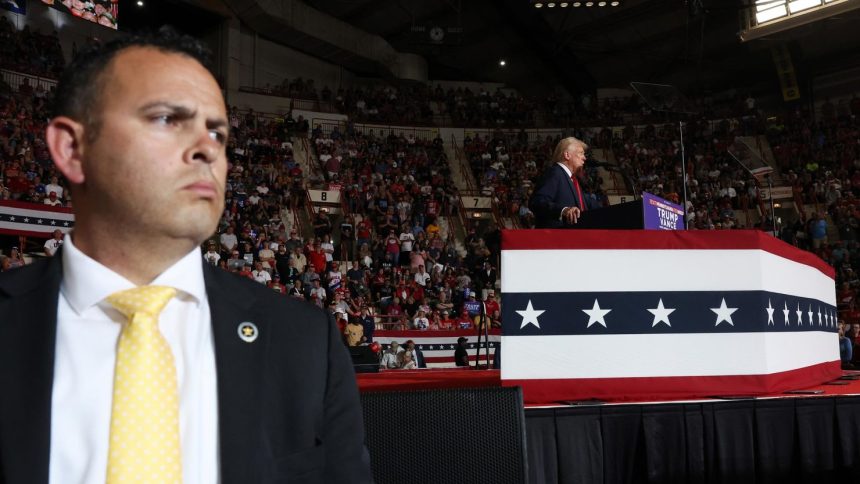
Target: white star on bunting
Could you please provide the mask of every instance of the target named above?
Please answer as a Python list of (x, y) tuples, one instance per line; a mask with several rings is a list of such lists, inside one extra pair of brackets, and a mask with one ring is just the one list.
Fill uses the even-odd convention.
[(657, 308), (647, 310), (654, 315), (654, 319), (652, 323), (652, 327), (655, 327), (658, 323), (662, 322), (671, 327), (669, 319), (670, 314), (675, 311), (675, 308), (665, 308), (663, 304), (661, 297), (658, 303)]
[(787, 307), (787, 302), (784, 302), (784, 310), (783, 308), (784, 321), (785, 325), (789, 325), (790, 324), (789, 319), (789, 315), (790, 311)]
[(768, 325), (774, 325), (774, 321), (773, 316), (775, 309), (772, 307), (771, 300), (769, 299), (767, 308), (765, 308), (768, 314)]
[(733, 326), (733, 322), (730, 316), (739, 308), (728, 308), (726, 304), (725, 298), (722, 298), (721, 304), (719, 308), (709, 308), (718, 316), (715, 325), (716, 327), (722, 322), (726, 322), (732, 326)]
[(798, 326), (801, 326), (802, 324), (802, 312), (798, 302), (797, 310), (795, 311), (797, 315), (798, 321)]
[(821, 309), (819, 306), (817, 314), (818, 318), (818, 325), (821, 326), (822, 326), (822, 316)]
[(808, 313), (809, 323), (811, 327), (813, 324), (813, 319), (812, 317), (814, 313), (810, 303)]
[(599, 324), (606, 328), (605, 316), (612, 310), (610, 309), (601, 309), (596, 298), (592, 309), (589, 310), (585, 309), (581, 310), (588, 315), (589, 319), (587, 327), (590, 327), (594, 324)]
[(531, 324), (540, 329), (538, 321), (538, 317), (546, 311), (544, 310), (535, 310), (533, 307), (530, 299), (525, 310), (516, 310), (517, 313), (523, 317), (521, 325), (521, 329), (522, 329), (529, 324)]

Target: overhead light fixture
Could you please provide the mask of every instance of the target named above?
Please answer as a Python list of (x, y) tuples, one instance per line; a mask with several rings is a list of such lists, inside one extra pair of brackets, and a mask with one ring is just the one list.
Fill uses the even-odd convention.
[(766, 10), (759, 11), (755, 13), (756, 18), (756, 22), (760, 24), (782, 17), (786, 16), (788, 13), (785, 5), (781, 4)]
[(138, 0), (137, 2), (137, 6), (142, 7), (144, 6), (144, 2), (142, 0)]
[(788, 6), (791, 13), (794, 13), (809, 9), (821, 5), (821, 0), (795, 0), (788, 2)]
[(538, 2), (534, 4), (534, 7), (537, 8), (541, 8), (543, 7), (543, 3)]
[(506, 66), (506, 61), (504, 59), (500, 59), (502, 60), (499, 60), (499, 65), (502, 67)]
[(567, 8), (569, 5), (569, 3), (567, 2), (562, 2), (558, 5), (562, 8)]
[(620, 5), (620, 1), (612, 1), (609, 6), (616, 7)]
[(594, 2), (588, 1), (590, 2), (586, 2), (585, 5), (587, 7), (592, 7), (594, 6)]
[(580, 2), (573, 2), (573, 7), (577, 8), (581, 6), (583, 4)]
[(599, 7), (605, 7), (607, 4), (607, 2), (605, 1), (600, 1), (598, 4)]
[(553, 8), (557, 5), (553, 2), (548, 2), (547, 5), (548, 8)]

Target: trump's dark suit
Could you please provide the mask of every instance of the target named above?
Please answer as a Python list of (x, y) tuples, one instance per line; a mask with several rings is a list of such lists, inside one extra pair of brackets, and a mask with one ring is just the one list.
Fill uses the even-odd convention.
[(589, 199), (582, 192), (582, 199), (586, 206), (581, 208), (574, 184), (563, 168), (557, 163), (553, 163), (544, 173), (536, 189), (532, 194), (529, 204), (529, 208), (535, 215), (536, 228), (562, 228), (572, 226), (560, 218), (562, 210), (566, 207), (578, 207), (582, 210), (597, 208), (590, 204)]
[[(221, 483), (340, 483), (372, 481), (364, 437), (361, 409), (350, 359), (333, 322), (322, 310), (272, 291), (256, 283), (202, 263), (211, 312), (217, 377)], [(61, 250), (57, 256), (0, 275), (0, 419), (0, 484), (34, 483), (48, 484), (52, 392), (58, 300), (62, 277)], [(238, 338), (238, 324), (248, 321), (255, 323), (260, 334), (252, 344)]]

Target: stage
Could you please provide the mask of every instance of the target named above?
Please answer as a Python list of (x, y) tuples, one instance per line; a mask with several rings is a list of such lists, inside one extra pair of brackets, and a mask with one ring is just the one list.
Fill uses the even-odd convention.
[[(648, 401), (620, 401), (548, 402), (527, 405), (525, 409), (525, 429), (528, 473), (530, 483), (727, 483), (860, 482), (860, 379), (860, 372), (844, 372), (842, 379), (805, 389), (800, 393), (729, 397), (725, 398)], [(437, 370), (394, 371), (357, 375), (361, 392), (411, 390), (434, 390), (501, 386), (498, 370), (455, 369)]]

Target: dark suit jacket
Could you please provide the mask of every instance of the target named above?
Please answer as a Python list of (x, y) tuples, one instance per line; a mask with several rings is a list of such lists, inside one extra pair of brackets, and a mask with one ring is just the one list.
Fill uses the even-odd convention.
[[(321, 309), (279, 294), (251, 281), (204, 264), (204, 278), (211, 310), (217, 375), (220, 467), (222, 483), (315, 483), (372, 482), (368, 453), (365, 448), (361, 408), (350, 358), (332, 321)], [(52, 391), (58, 300), (62, 275), (61, 250), (57, 256), (0, 275), (0, 411), (0, 484), (48, 483)], [(260, 330), (258, 338), (249, 344), (238, 337), (238, 324), (249, 320)]]
[[(558, 228), (571, 227), (568, 223), (560, 221), (560, 215), (563, 208), (575, 206), (581, 209), (573, 182), (561, 166), (554, 162), (544, 173), (530, 200), (529, 207), (535, 215), (537, 228)], [(586, 204), (586, 209), (592, 209), (597, 207), (591, 206), (588, 197), (583, 193), (583, 200)]]
[(426, 362), (422, 350), (418, 349), (417, 345), (414, 350), (417, 368), (427, 368)]

